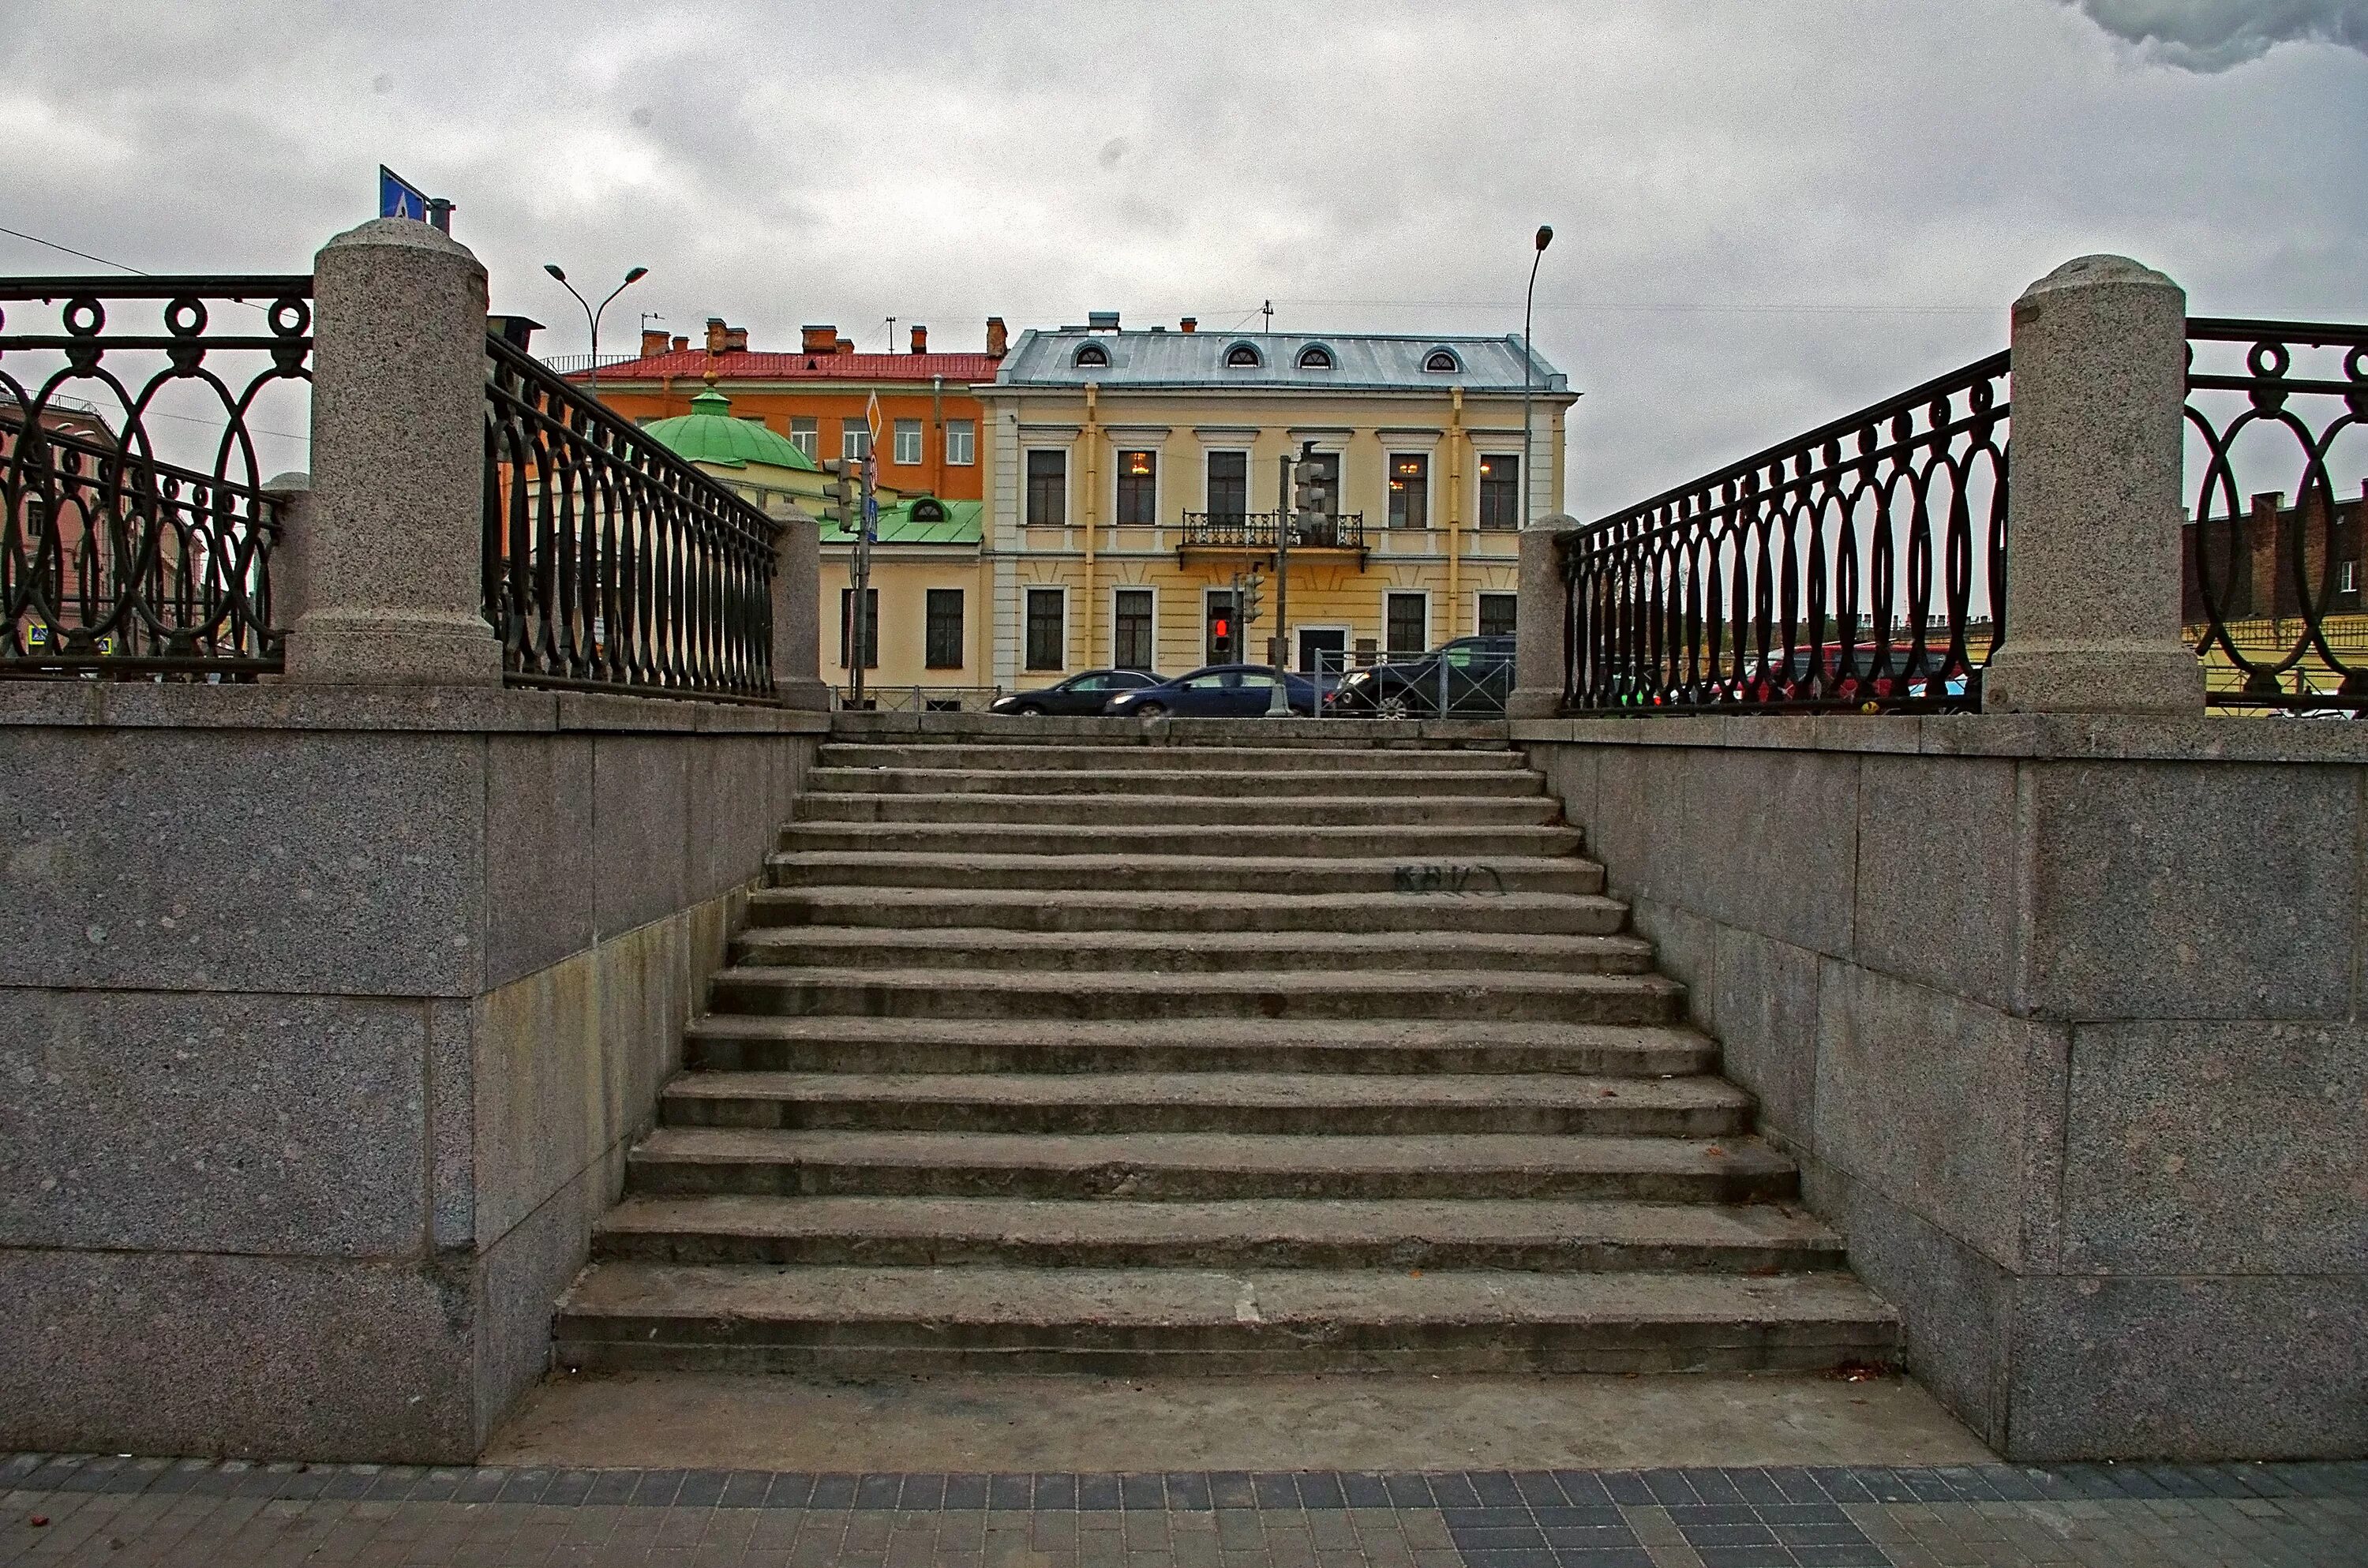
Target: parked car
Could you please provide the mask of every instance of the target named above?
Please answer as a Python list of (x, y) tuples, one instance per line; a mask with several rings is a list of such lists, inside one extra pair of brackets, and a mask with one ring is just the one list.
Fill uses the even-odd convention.
[(1327, 698), (1326, 711), (1343, 716), (1387, 717), (1495, 716), (1504, 713), (1511, 682), (1515, 641), (1510, 635), (1459, 637), (1417, 658), (1388, 662), (1349, 673)]
[(1230, 665), (1207, 666), (1158, 684), (1121, 693), (1109, 700), (1103, 711), (1112, 716), (1146, 718), (1166, 715), (1187, 717), (1255, 717), (1269, 711), (1275, 681), (1282, 680), (1291, 713), (1314, 717), (1322, 692), (1316, 678), (1264, 665)]
[(1085, 672), (1042, 689), (1004, 695), (994, 699), (988, 706), (989, 712), (1028, 716), (1053, 716), (1099, 715), (1109, 699), (1119, 693), (1158, 685), (1161, 678), (1153, 673), (1114, 668)]
[[(1908, 645), (1894, 644), (1889, 653), (1893, 673), (1871, 676), (1854, 673), (1873, 666), (1879, 645), (1863, 642), (1851, 647), (1847, 673), (1839, 643), (1825, 647), (1823, 661), (1827, 699), (1854, 705), (1898, 700), (1962, 699), (1969, 689), (1964, 673), (1946, 673), (1947, 650), (1928, 647), (1919, 656)], [(1769, 665), (1754, 658), (1745, 681), (1724, 683), (1728, 700), (1757, 703), (1799, 700), (1813, 697), (1813, 653), (1801, 648), (1785, 659)]]

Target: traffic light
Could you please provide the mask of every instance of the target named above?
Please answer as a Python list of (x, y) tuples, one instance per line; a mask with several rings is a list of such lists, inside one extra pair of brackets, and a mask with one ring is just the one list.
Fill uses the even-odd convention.
[(845, 534), (853, 534), (859, 530), (860, 522), (855, 495), (855, 467), (843, 460), (832, 459), (822, 463), (823, 471), (832, 478), (831, 485), (826, 491), (821, 515), (821, 521)]
[(1323, 517), (1330, 515), (1328, 476), (1322, 466), (1312, 458), (1303, 458), (1294, 467), (1293, 503), (1294, 512), (1301, 517)]
[(1254, 573), (1237, 580), (1236, 601), (1241, 618), (1246, 625), (1257, 623), (1262, 612), (1261, 594), (1264, 584), (1263, 578)]

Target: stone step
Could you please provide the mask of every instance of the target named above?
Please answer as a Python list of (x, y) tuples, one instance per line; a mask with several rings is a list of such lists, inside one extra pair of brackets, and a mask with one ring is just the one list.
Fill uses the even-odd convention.
[(1749, 1131), (1752, 1102), (1746, 1093), (1714, 1075), (1645, 1081), (1579, 1075), (1357, 1075), (1268, 1073), (1054, 1074), (809, 1074), (692, 1072), (677, 1076), (661, 1096), (660, 1119), (666, 1126), (794, 1131), (847, 1130), (1014, 1133), (1212, 1132), (1370, 1136), (1464, 1133), (1570, 1134), (1714, 1138)]
[(1467, 971), (1640, 974), (1652, 970), (1654, 947), (1642, 937), (1622, 935), (1506, 935), (1438, 930), (1376, 934), (1166, 932), (1047, 933), (989, 927), (899, 929), (886, 926), (752, 926), (731, 944), (736, 965), (888, 970), (931, 969), (1063, 971), (1092, 975), (1189, 974), (1287, 970), (1395, 970), (1445, 974)]
[(717, 973), (712, 982), (712, 1006), (716, 1011), (815, 1016), (1058, 1019), (1253, 1017), (1267, 1018), (1451, 1018), (1553, 1022), (1660, 1023), (1674, 1021), (1683, 988), (1660, 975), (1550, 974), (1463, 970), (1448, 975), (1395, 971), (1261, 971), (1183, 974), (1145, 972), (1089, 976), (1070, 972), (939, 968), (882, 970), (733, 966)]
[(1502, 717), (1383, 721), (1349, 721), (1297, 717), (1171, 718), (1151, 721), (1090, 715), (1025, 717), (977, 712), (913, 713), (841, 710), (831, 715), (833, 740), (882, 743), (1029, 744), (1116, 744), (1197, 751), (1230, 747), (1323, 750), (1509, 748), (1508, 727)]
[(1328, 771), (1459, 773), (1528, 770), (1525, 757), (1512, 750), (1326, 748), (1315, 754), (1304, 747), (1045, 744), (905, 743), (827, 743), (820, 748), (817, 762), (824, 768), (913, 768), (1012, 771), (1038, 774), (1143, 769), (1202, 774), (1283, 771), (1296, 773), (1314, 766)]
[(1883, 1358), (1897, 1345), (1896, 1314), (1846, 1274), (1821, 1272), (1761, 1278), (1699, 1274), (1273, 1270), (1246, 1273), (1167, 1269), (923, 1268), (695, 1267), (612, 1261), (595, 1265), (580, 1277), (558, 1309), (555, 1354), (559, 1366), (583, 1371), (683, 1370), (875, 1376), (955, 1369), (1127, 1374), (1421, 1370), (1478, 1373), (1802, 1369)]
[(694, 1070), (830, 1073), (1187, 1073), (1502, 1074), (1569, 1073), (1633, 1079), (1698, 1074), (1715, 1068), (1717, 1050), (1708, 1039), (1680, 1025), (1631, 1026), (1447, 1020), (1332, 1021), (1203, 1018), (1183, 1031), (1162, 1020), (1126, 1019), (1093, 1021), (818, 1017), (711, 1014), (694, 1019), (686, 1032), (685, 1064)]
[(1559, 819), (1559, 803), (1544, 796), (1463, 796), (1455, 794), (1326, 796), (1305, 792), (1250, 801), (1222, 795), (1057, 795), (960, 792), (934, 794), (883, 792), (805, 793), (796, 801), (795, 820), (802, 824), (979, 824), (1048, 827), (1076, 833), (1123, 832), (1130, 840), (1145, 828), (1209, 826), (1271, 832), (1302, 828), (1475, 828), (1552, 824)]
[(995, 853), (980, 847), (887, 850), (803, 848), (769, 857), (767, 872), (778, 888), (823, 885), (1019, 890), (1253, 893), (1285, 896), (1346, 893), (1395, 894), (1437, 898), (1443, 920), (1467, 903), (1509, 892), (1600, 894), (1605, 881), (1601, 866), (1573, 854), (1448, 856), (1409, 845), (1401, 852), (1372, 857), (1290, 856), (1246, 853), (1156, 854), (1144, 851), (1060, 854)]
[(969, 793), (1049, 795), (1195, 795), (1246, 799), (1302, 796), (1392, 798), (1448, 793), (1459, 796), (1528, 796), (1543, 792), (1543, 776), (1529, 768), (1396, 769), (1336, 767), (1323, 758), (1310, 758), (1304, 767), (1245, 770), (1163, 767), (1083, 769), (964, 768), (954, 767), (819, 767), (808, 771), (806, 788), (819, 793), (852, 792), (935, 794)]
[(760, 889), (752, 894), (747, 915), (752, 926), (874, 926), (905, 931), (960, 926), (1058, 933), (1326, 933), (1349, 936), (1390, 932), (1453, 932), (1511, 935), (1614, 935), (1625, 928), (1627, 905), (1601, 895), (1554, 893), (1336, 893), (1207, 892), (1184, 900), (1161, 892), (1108, 889), (940, 888), (798, 886)]
[(1338, 1200), (1260, 1199), (1161, 1203), (988, 1199), (786, 1198), (723, 1195), (684, 1199), (631, 1197), (600, 1221), (592, 1243), (595, 1258), (691, 1265), (1250, 1269), (1522, 1270), (1547, 1273), (1649, 1271), (1759, 1273), (1842, 1268), (1844, 1241), (1804, 1211), (1790, 1206), (1463, 1199)]
[(1158, 1201), (1263, 1198), (1383, 1199), (1577, 1199), (1728, 1204), (1790, 1201), (1798, 1194), (1793, 1163), (1749, 1135), (1706, 1141), (1658, 1137), (1489, 1134), (1301, 1135), (1164, 1132), (1080, 1134), (757, 1130), (661, 1127), (630, 1152), (626, 1190), (645, 1195), (1005, 1197)]
[(1576, 855), (1582, 836), (1571, 828), (1539, 825), (1396, 824), (1383, 826), (1304, 826), (1255, 823), (1171, 825), (1070, 823), (1000, 824), (837, 824), (792, 822), (780, 834), (783, 852), (836, 851), (865, 854), (1212, 856), (1307, 858), (1370, 858), (1395, 856), (1405, 862)]

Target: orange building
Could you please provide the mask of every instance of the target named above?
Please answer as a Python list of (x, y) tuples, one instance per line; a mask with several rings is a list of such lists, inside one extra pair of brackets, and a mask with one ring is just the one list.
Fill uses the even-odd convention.
[(639, 423), (689, 414), (692, 398), (712, 382), (730, 401), (731, 412), (784, 436), (815, 460), (863, 455), (868, 444), (867, 406), (875, 393), (880, 403), (879, 483), (885, 491), (965, 500), (983, 500), (981, 407), (971, 386), (992, 381), (1008, 345), (1002, 319), (990, 318), (985, 353), (930, 352), (926, 326), (912, 326), (909, 353), (859, 354), (833, 325), (805, 325), (798, 352), (752, 349), (746, 330), (710, 317), (701, 347), (655, 330), (643, 332), (640, 358), (598, 369), (600, 401)]

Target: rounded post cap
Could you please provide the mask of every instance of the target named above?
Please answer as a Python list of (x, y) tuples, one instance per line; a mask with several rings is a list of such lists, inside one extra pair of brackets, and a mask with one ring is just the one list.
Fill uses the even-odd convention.
[(2025, 300), (2074, 289), (2137, 286), (2177, 290), (2180, 286), (2167, 275), (2126, 256), (2112, 254), (2095, 254), (2070, 259), (2028, 287), (2021, 297)]

